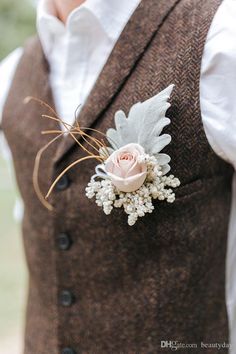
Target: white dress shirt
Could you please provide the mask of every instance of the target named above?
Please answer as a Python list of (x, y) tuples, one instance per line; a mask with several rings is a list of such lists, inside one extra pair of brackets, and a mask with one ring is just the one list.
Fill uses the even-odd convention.
[[(57, 110), (65, 122), (72, 124), (74, 120), (74, 113), (79, 103), (81, 108), (85, 102), (123, 29), (141, 0), (87, 0), (70, 14), (65, 25), (56, 18), (47, 0), (40, 0), (37, 15), (37, 28), (44, 52), (50, 64), (51, 69), (49, 78)], [(215, 153), (236, 167), (236, 29), (236, 0), (224, 0), (213, 19), (206, 41), (202, 63), (200, 86), (200, 99), (202, 119), (207, 138)], [(226, 295), (232, 348), (230, 354), (236, 354), (236, 173), (233, 179), (233, 189), (231, 213), (228, 240), (226, 291)], [(16, 67), (22, 54), (22, 49), (18, 48), (7, 57), (0, 65), (0, 117), (11, 83)]]

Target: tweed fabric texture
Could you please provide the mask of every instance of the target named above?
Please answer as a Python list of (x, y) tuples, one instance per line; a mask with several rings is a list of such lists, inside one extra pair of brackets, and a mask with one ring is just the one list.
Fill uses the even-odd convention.
[[(26, 106), (21, 103), (25, 96), (30, 95), (40, 98), (54, 106), (48, 79), (48, 66), (37, 37), (27, 43), (23, 56), (18, 66), (4, 111), (3, 128), (12, 151), (18, 185), (25, 204), (23, 235), (30, 276), (26, 327), (25, 354), (58, 354), (66, 347), (72, 347), (76, 353), (93, 354), (139, 354), (173, 352), (160, 347), (161, 341), (172, 340), (199, 344), (194, 353), (215, 353), (215, 349), (201, 349), (200, 342), (228, 342), (228, 327), (225, 300), (225, 263), (228, 221), (230, 205), (232, 168), (215, 155), (208, 143), (202, 126), (199, 99), (199, 83), (201, 59), (207, 32), (220, 0), (196, 0), (166, 1), (145, 0), (140, 4), (124, 30), (80, 115), (81, 126), (90, 126), (104, 132), (113, 125), (114, 113), (121, 108), (127, 113), (134, 103), (151, 97), (171, 83), (176, 85), (168, 114), (172, 122), (164, 131), (172, 135), (172, 142), (165, 150), (172, 158), (171, 165), (173, 174), (180, 178), (182, 185), (178, 188), (176, 202), (171, 205), (157, 202), (153, 213), (141, 219), (132, 227), (127, 226), (127, 216), (120, 210), (114, 210), (110, 216), (105, 216), (95, 203), (85, 197), (84, 189), (94, 171), (95, 161), (85, 162), (67, 173), (71, 184), (63, 191), (55, 191), (49, 201), (55, 206), (53, 212), (48, 212), (38, 201), (32, 186), (32, 171), (37, 151), (48, 141), (49, 137), (40, 135), (41, 131), (58, 127), (55, 122), (40, 118), (41, 113), (50, 113), (35, 103)], [(55, 143), (45, 154), (40, 168), (40, 185), (45, 193), (56, 175), (71, 162), (84, 154), (67, 136), (62, 142)], [(72, 241), (70, 249), (66, 251), (58, 250), (57, 237), (62, 232), (69, 233)], [(61, 290), (70, 290), (74, 296), (74, 303), (68, 307), (62, 306), (59, 300)], [(222, 349), (220, 353), (227, 353), (228, 349)]]

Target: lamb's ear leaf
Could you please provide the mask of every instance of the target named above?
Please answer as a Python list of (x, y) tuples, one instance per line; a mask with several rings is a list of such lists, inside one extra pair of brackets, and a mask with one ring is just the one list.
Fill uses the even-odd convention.
[(167, 164), (169, 163), (171, 159), (169, 155), (161, 153), (157, 153), (159, 154), (155, 155), (156, 159), (158, 164), (162, 166)]
[(166, 146), (171, 142), (171, 136), (168, 134), (164, 134), (157, 137), (155, 137), (152, 142), (152, 145), (150, 149), (150, 154), (153, 155), (157, 154), (158, 153)]
[(120, 137), (116, 130), (112, 128), (109, 128), (106, 133), (106, 136), (111, 146), (114, 150), (118, 149), (118, 148), (123, 145), (122, 144), (120, 140)]
[(162, 167), (162, 171), (163, 175), (167, 174), (170, 170), (171, 169), (169, 164), (167, 164)]
[(170, 121), (165, 115), (167, 110), (170, 106), (168, 100), (175, 85), (171, 85), (156, 95), (141, 103), (142, 102), (135, 103), (130, 109), (127, 119), (123, 111), (116, 112), (115, 119), (116, 130), (109, 129), (107, 133), (108, 140), (115, 149), (130, 143), (138, 143), (145, 149), (146, 153), (150, 153), (153, 151), (160, 152), (159, 147), (163, 148), (165, 146), (170, 142), (165, 135), (161, 140), (157, 140), (157, 138), (161, 133), (163, 129)]

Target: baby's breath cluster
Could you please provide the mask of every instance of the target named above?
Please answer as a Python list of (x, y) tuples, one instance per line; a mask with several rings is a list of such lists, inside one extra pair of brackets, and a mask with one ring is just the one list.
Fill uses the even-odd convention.
[(173, 203), (175, 199), (175, 195), (172, 189), (177, 187), (180, 185), (180, 181), (172, 175), (167, 176), (163, 175), (162, 168), (158, 163), (156, 158), (154, 156), (144, 155), (141, 157), (147, 164), (147, 176), (143, 185), (136, 191), (127, 193), (119, 191), (112, 183), (112, 181), (108, 178), (97, 180), (92, 177), (86, 188), (86, 196), (90, 199), (94, 197), (96, 198), (96, 204), (101, 207), (106, 215), (110, 214), (113, 208), (119, 208), (123, 207), (126, 214), (128, 214), (128, 223), (130, 226), (134, 225), (138, 218), (143, 216), (147, 213), (152, 213), (154, 207), (152, 201), (156, 199), (163, 201), (165, 200), (170, 203)]

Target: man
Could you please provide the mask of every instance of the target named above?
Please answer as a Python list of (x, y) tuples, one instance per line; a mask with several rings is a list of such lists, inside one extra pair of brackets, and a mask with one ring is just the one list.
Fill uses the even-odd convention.
[[(37, 24), (39, 36), (29, 41), (23, 50), (19, 49), (3, 62), (1, 68), (1, 92), (2, 126), (12, 153), (18, 184), (24, 203), (23, 235), (30, 274), (29, 295), (27, 312), (25, 354), (122, 353), (153, 353), (170, 352), (170, 341), (196, 345), (194, 353), (216, 353), (207, 344), (220, 344), (220, 353), (227, 353), (230, 335), (232, 344), (235, 340), (235, 274), (234, 270), (236, 193), (234, 187), (230, 221), (231, 186), (235, 156), (236, 139), (234, 117), (236, 110), (234, 95), (236, 64), (235, 27), (236, 3), (231, 0), (191, 0), (154, 0), (110, 1), (104, 0), (70, 1), (51, 0), (39, 3)], [(166, 130), (172, 137), (172, 142), (166, 150), (172, 158), (171, 169), (181, 180), (181, 185), (176, 193), (176, 201), (172, 205), (158, 204), (152, 214), (143, 218), (131, 227), (127, 226), (125, 215), (117, 210), (107, 217), (94, 203), (86, 199), (84, 189), (94, 169), (94, 162), (88, 162), (70, 171), (59, 181), (50, 201), (55, 207), (51, 213), (39, 203), (32, 184), (32, 174), (36, 153), (50, 138), (39, 133), (44, 130), (59, 129), (55, 122), (40, 118), (41, 114), (50, 113), (35, 103), (23, 105), (23, 99), (30, 95), (41, 99), (56, 108), (59, 115), (69, 124), (73, 124), (75, 108), (80, 104), (79, 121), (82, 126), (91, 127), (104, 132), (113, 125), (114, 113), (121, 108), (127, 113), (134, 103), (148, 99), (172, 83), (176, 85), (168, 115), (172, 123)], [(40, 186), (45, 193), (56, 175), (83, 153), (68, 136), (48, 149), (42, 161), (39, 177)], [(225, 270), (227, 235), (229, 222), (229, 239), (227, 290), (228, 320), (225, 296)]]

